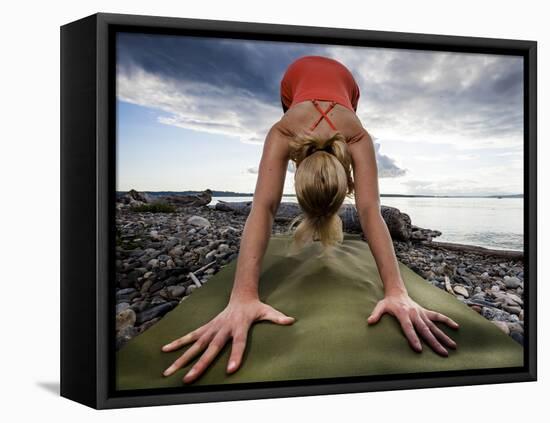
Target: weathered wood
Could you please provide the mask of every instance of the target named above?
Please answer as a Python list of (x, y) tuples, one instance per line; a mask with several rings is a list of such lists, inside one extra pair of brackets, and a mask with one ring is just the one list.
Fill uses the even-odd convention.
[(452, 288), (449, 277), (446, 275), (444, 275), (444, 278), (445, 288), (447, 292), (453, 295), (455, 295), (455, 294)]
[(149, 203), (153, 201), (151, 196), (148, 194), (143, 192), (139, 192), (133, 189), (132, 189), (125, 194), (123, 194), (117, 199), (120, 203), (133, 205), (137, 205), (145, 203)]
[(432, 241), (425, 244), (429, 246), (443, 248), (449, 250), (454, 250), (468, 253), (472, 253), (492, 256), (505, 258), (517, 260), (522, 260), (525, 254), (521, 251), (509, 250), (505, 250), (491, 249), (483, 247), (464, 244), (444, 242), (438, 241)]
[[(381, 206), (381, 214), (388, 228), (393, 239), (404, 241), (411, 239), (412, 227), (410, 217), (406, 214), (401, 212), (396, 208), (388, 206)], [(351, 204), (343, 204), (338, 213), (343, 223), (343, 231), (350, 233), (362, 233), (362, 230), (359, 218), (355, 205)], [(302, 212), (300, 204), (291, 202), (281, 202), (275, 217), (275, 220), (282, 223), (289, 222)], [(229, 211), (243, 215), (248, 215), (250, 212), (252, 201), (236, 202), (227, 202), (220, 200), (215, 206), (215, 210)]]
[(212, 192), (209, 188), (204, 191), (196, 194), (189, 194), (167, 195), (161, 197), (162, 201), (172, 204), (176, 206), (201, 206), (206, 205), (210, 203), (212, 199)]

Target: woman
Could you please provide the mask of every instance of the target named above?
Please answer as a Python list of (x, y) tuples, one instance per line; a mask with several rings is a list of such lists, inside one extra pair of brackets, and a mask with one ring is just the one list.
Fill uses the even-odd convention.
[(185, 376), (183, 382), (190, 383), (197, 379), (212, 362), (230, 338), (233, 342), (227, 372), (232, 373), (239, 369), (245, 349), (248, 331), (255, 321), (267, 320), (282, 325), (291, 325), (296, 319), (260, 301), (258, 294), (258, 284), (262, 260), (272, 231), (273, 221), (281, 199), (289, 159), (296, 163), (295, 182), (296, 195), (305, 215), (294, 232), (295, 246), (300, 247), (317, 239), (327, 249), (343, 240), (342, 223), (337, 213), (347, 195), (355, 194), (355, 202), (362, 228), (377, 265), (384, 287), (384, 298), (378, 302), (368, 319), (368, 324), (375, 324), (386, 312), (397, 319), (412, 349), (421, 353), (420, 337), (436, 352), (443, 356), (448, 356), (447, 348), (456, 348), (456, 343), (433, 323), (439, 321), (457, 330), (458, 324), (443, 314), (423, 308), (409, 297), (401, 276), (388, 229), (381, 215), (375, 156), (372, 140), (355, 113), (360, 94), (358, 86), (351, 73), (344, 65), (333, 59), (320, 56), (304, 56), (293, 62), (288, 68), (281, 82), (281, 101), (285, 114), (268, 132), (262, 154), (252, 206), (243, 231), (234, 282), (229, 302), (224, 310), (206, 324), (162, 347), (162, 351), (169, 352), (188, 344), (194, 344), (162, 373), (167, 377), (185, 366), (201, 352), (201, 357)]

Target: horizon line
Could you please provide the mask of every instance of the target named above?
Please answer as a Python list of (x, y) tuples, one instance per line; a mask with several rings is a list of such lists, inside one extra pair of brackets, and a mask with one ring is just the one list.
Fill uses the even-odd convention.
[[(457, 195), (449, 194), (402, 194), (388, 193), (390, 194), (381, 193), (379, 197), (415, 197), (438, 198), (482, 198), (507, 197), (524, 198), (524, 193), (499, 194), (455, 194)], [(225, 196), (234, 197), (238, 196), (247, 197), (253, 197), (255, 193), (245, 193), (230, 191), (211, 190), (213, 194), (212, 197), (221, 197)], [(179, 191), (167, 190), (158, 190), (154, 191), (150, 190), (134, 190), (136, 191), (154, 194), (165, 193), (198, 194), (203, 192), (206, 190), (183, 190)], [(296, 196), (296, 193), (283, 193), (282, 196)], [(116, 193), (125, 193), (131, 190), (117, 190)]]

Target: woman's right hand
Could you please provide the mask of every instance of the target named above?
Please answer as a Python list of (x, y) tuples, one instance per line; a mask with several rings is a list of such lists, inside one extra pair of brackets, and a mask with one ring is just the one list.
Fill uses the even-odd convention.
[(197, 379), (202, 374), (225, 345), (229, 338), (232, 338), (232, 347), (227, 369), (228, 374), (234, 373), (240, 366), (246, 346), (248, 331), (255, 321), (267, 320), (277, 324), (290, 325), (296, 320), (292, 317), (288, 316), (257, 299), (245, 300), (235, 300), (231, 299), (224, 310), (207, 323), (162, 347), (162, 351), (169, 352), (176, 350), (187, 344), (194, 342), (177, 360), (164, 371), (164, 376), (170, 376), (179, 369), (186, 366), (194, 357), (206, 349), (201, 357), (183, 378), (183, 383), (190, 383)]

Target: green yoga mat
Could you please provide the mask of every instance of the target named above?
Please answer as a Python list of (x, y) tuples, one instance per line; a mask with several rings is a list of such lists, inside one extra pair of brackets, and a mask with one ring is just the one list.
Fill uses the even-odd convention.
[[(293, 325), (278, 325), (268, 321), (255, 322), (249, 331), (247, 346), (241, 367), (234, 374), (228, 375), (226, 370), (231, 348), (230, 340), (210, 366), (192, 385), (208, 385), (324, 378), (523, 366), (523, 348), (491, 323), (450, 294), (433, 286), (400, 262), (401, 273), (411, 298), (424, 307), (446, 314), (461, 325), (456, 331), (440, 323), (436, 324), (457, 342), (457, 350), (449, 349), (449, 357), (439, 356), (423, 341), (423, 352), (417, 353), (411, 349), (396, 319), (386, 313), (376, 325), (370, 326), (365, 322), (379, 299), (383, 298), (383, 286), (373, 257), (367, 243), (361, 240), (359, 235), (346, 234), (344, 242), (335, 249), (332, 257), (320, 259), (321, 245), (317, 240), (292, 257), (288, 255), (291, 238), (285, 235), (272, 235), (262, 265), (259, 290), (261, 300), (288, 315), (297, 318)], [(166, 378), (161, 373), (192, 344), (170, 353), (160, 351), (163, 345), (205, 324), (225, 308), (231, 291), (236, 264), (235, 259), (151, 328), (129, 341), (116, 355), (116, 385), (118, 390), (185, 386), (181, 379), (198, 359), (200, 354), (184, 368)]]

